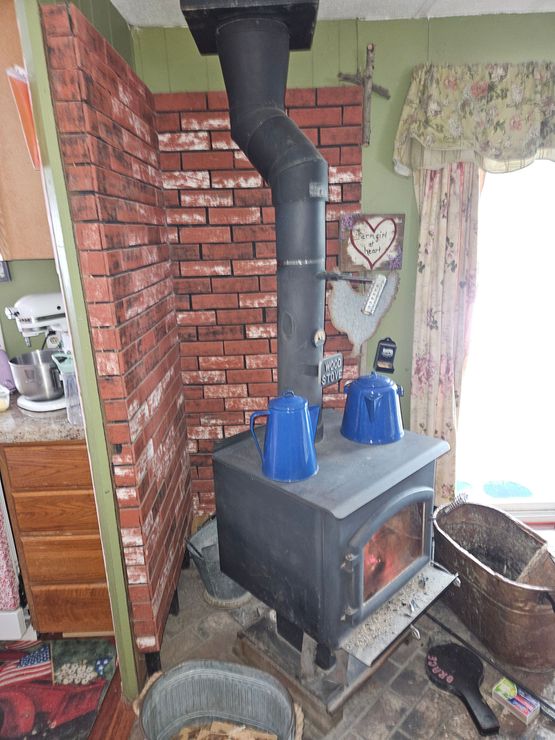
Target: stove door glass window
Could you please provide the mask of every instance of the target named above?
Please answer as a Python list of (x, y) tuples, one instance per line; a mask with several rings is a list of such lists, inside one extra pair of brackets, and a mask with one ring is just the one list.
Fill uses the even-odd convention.
[(363, 549), (364, 575), (364, 601), (368, 600), (399, 575), (415, 560), (423, 555), (424, 540), (423, 533), (423, 522), (424, 504), (420, 502), (406, 507), (389, 519), (372, 537)]

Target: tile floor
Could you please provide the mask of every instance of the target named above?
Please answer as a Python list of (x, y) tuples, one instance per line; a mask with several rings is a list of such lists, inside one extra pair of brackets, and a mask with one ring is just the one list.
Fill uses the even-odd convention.
[[(344, 706), (343, 718), (325, 737), (305, 723), (304, 740), (320, 740), (323, 736), (329, 740), (419, 740), (469, 740), (480, 737), (462, 702), (432, 685), (425, 674), (424, 659), (429, 645), (451, 641), (451, 637), (425, 615), (416, 622), (422, 639), (403, 643), (374, 675)], [(162, 668), (166, 670), (183, 661), (202, 658), (237, 661), (233, 648), (237, 632), (256, 616), (262, 605), (253, 599), (245, 608), (231, 612), (208, 606), (203, 597), (203, 585), (193, 564), (190, 569), (182, 572), (179, 588), (180, 614), (168, 618), (161, 654)], [(542, 715), (528, 728), (499, 705), (489, 700), (501, 724), (500, 738), (521, 738), (539, 740), (555, 739), (555, 723)], [(555, 704), (555, 673), (543, 675), (520, 672), (517, 677), (530, 688)], [(440, 601), (428, 611), (485, 653), (485, 649)], [(481, 694), (487, 699), (500, 675), (485, 663), (485, 676)], [(136, 725), (129, 740), (137, 740), (142, 736)]]

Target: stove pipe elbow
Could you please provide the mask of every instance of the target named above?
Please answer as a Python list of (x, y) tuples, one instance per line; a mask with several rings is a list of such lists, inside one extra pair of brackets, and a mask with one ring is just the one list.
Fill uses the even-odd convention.
[(289, 28), (279, 17), (233, 17), (219, 25), (216, 32), (216, 42), (229, 100), (232, 137), (270, 186), (276, 213), (277, 290), (278, 296), (278, 363), (279, 393), (289, 389), (308, 399), (310, 405), (322, 405), (322, 390), (318, 376), (319, 364), (323, 357), (325, 284), (317, 275), (325, 269), (325, 206), (328, 194), (327, 163), (312, 143), (285, 113), (285, 93), (289, 54)]

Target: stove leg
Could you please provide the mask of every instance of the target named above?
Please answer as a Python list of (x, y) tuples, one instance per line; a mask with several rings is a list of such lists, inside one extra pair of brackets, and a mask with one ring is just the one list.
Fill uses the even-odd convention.
[(329, 670), (334, 666), (336, 662), (336, 658), (335, 653), (331, 651), (327, 646), (318, 643), (317, 647), (316, 656), (316, 664), (321, 668), (325, 670)]
[[(276, 617), (277, 633), (302, 654), (303, 650), (303, 637), (305, 636), (303, 630), (277, 612)], [(325, 645), (317, 643), (314, 656), (314, 661), (316, 665), (324, 670), (329, 670), (336, 662), (335, 654)]]
[(156, 673), (161, 671), (160, 651), (153, 652), (145, 653), (145, 658), (147, 673), (149, 677)]
[(169, 613), (173, 616), (178, 616), (180, 609), (178, 589), (176, 589), (173, 595), (172, 600), (170, 604)]

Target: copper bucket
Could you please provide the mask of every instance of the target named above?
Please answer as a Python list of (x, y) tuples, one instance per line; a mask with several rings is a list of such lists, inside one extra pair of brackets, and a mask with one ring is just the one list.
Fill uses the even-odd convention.
[(509, 515), (495, 508), (477, 504), (466, 503), (456, 507), (448, 505), (438, 510), (435, 519), (435, 559), (450, 571), (459, 573), (461, 588), (450, 587), (446, 593), (446, 599), (454, 612), (473, 633), (502, 661), (525, 670), (540, 671), (554, 670), (555, 664), (555, 561), (547, 549), (547, 543), (531, 529)]

